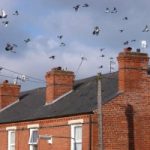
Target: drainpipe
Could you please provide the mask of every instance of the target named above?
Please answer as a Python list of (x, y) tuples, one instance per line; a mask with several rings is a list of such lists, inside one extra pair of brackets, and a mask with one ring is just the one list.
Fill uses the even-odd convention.
[(100, 72), (98, 75), (98, 82), (97, 97), (98, 111), (98, 148), (99, 150), (103, 150), (103, 129), (102, 114), (102, 86), (101, 88), (102, 82), (102, 75)]
[(89, 150), (92, 150), (92, 122), (91, 113), (89, 116)]

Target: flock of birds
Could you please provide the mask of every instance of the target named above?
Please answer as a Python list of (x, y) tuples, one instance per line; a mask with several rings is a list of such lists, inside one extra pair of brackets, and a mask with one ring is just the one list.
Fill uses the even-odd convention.
[[(6, 14), (5, 10), (1, 9), (3, 10), (0, 10), (0, 20), (2, 20), (2, 24), (6, 27), (8, 26), (9, 22), (9, 20), (7, 20), (8, 15)], [(6, 43), (5, 49), (7, 52), (11, 52), (16, 53), (15, 49), (17, 46), (18, 45), (13, 43), (7, 42), (9, 43)], [(74, 8), (75, 12), (77, 12), (82, 8), (86, 8), (90, 7), (90, 5), (86, 3), (83, 4), (80, 4), (73, 6), (73, 10)], [(118, 13), (118, 9), (116, 7), (110, 8), (107, 7), (104, 11), (105, 13), (110, 14), (116, 14)], [(94, 35), (92, 36), (98, 36), (102, 30), (102, 28), (98, 26), (94, 26), (93, 31), (90, 33)], [(64, 35), (57, 35), (57, 37), (60, 41), (60, 45), (58, 46), (62, 47), (66, 46), (66, 43), (62, 42), (63, 36)], [(77, 69), (77, 73), (79, 71), (80, 67), (85, 60), (86, 62), (87, 58), (85, 57), (81, 57), (81, 61)], [(113, 71), (113, 69), (112, 65), (115, 64), (114, 60), (111, 56), (110, 59), (110, 73), (112, 69)], [(149, 26), (147, 25), (146, 24), (142, 31), (143, 32), (149, 32), (150, 30)], [(129, 43), (136, 42), (136, 39), (133, 39), (129, 41), (126, 41), (122, 44), (125, 45), (129, 45)], [(106, 56), (103, 54), (103, 50), (106, 48), (102, 48), (100, 49), (101, 55), (100, 57), (103, 59)], [(17, 16), (19, 16), (19, 10), (18, 12), (17, 10), (13, 12), (12, 15)], [(29, 43), (31, 40), (32, 39), (28, 38), (24, 40), (25, 43)], [(54, 55), (50, 56), (49, 55), (49, 59), (55, 60), (54, 59), (57, 57)], [(126, 21), (128, 20), (128, 16), (127, 18), (126, 16), (121, 19)], [(124, 29), (119, 29), (120, 33), (123, 33), (124, 31)], [(102, 65), (98, 67), (101, 69), (104, 67)]]
[[(6, 11), (2, 9), (1, 11), (0, 9), (0, 20), (2, 20), (2, 24), (6, 27), (8, 27), (9, 22), (7, 18), (8, 18), (8, 16), (6, 12), (4, 12)], [(9, 52), (16, 53), (16, 51), (14, 50), (17, 46), (18, 48), (18, 45), (13, 43), (8, 42), (7, 44), (6, 42), (5, 49), (5, 50)], [(12, 13), (12, 15), (17, 16), (19, 15), (19, 13), (17, 9), (16, 11)], [(23, 41), (26, 43), (27, 43), (31, 41), (30, 38), (28, 38)]]

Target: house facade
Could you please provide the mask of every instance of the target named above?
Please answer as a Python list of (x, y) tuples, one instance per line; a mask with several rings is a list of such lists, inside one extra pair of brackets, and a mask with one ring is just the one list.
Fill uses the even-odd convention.
[[(0, 150), (82, 150), (149, 150), (150, 148), (150, 75), (148, 69), (149, 58), (147, 53), (135, 52), (130, 48), (127, 48), (118, 54), (118, 64), (119, 68), (118, 72), (102, 75), (100, 79), (96, 76), (90, 77), (82, 80), (74, 81), (74, 72), (63, 70), (59, 67), (52, 70), (46, 73), (46, 87), (32, 90), (20, 93), (20, 86), (12, 84), (5, 80), (0, 86)], [(100, 102), (102, 104), (101, 108), (98, 107)], [(99, 84), (101, 84), (101, 88), (99, 89)], [(102, 97), (99, 99), (99, 94)]]

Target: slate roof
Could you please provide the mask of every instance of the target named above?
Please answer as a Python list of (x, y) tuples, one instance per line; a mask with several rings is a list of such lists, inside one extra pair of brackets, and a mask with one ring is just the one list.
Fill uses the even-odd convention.
[[(4, 110), (0, 112), (0, 124), (3, 123), (17, 122), (24, 121), (43, 119), (50, 118), (54, 118), (67, 116), (92, 113), (97, 107), (97, 75), (92, 77), (76, 81), (75, 84), (74, 89), (71, 93), (52, 104), (46, 105), (45, 104), (45, 87), (32, 90), (24, 92), (22, 92), (20, 97), (19, 102), (18, 102)], [(118, 72), (110, 74), (106, 74), (103, 76), (102, 83), (102, 103), (104, 104), (111, 100), (113, 97), (117, 95), (118, 87)]]

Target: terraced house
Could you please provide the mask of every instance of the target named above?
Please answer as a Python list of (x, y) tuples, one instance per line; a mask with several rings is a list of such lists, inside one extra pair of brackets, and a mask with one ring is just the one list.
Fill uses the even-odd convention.
[(24, 92), (20, 92), (20, 85), (12, 84), (5, 80), (0, 86), (0, 150), (102, 150), (150, 150), (150, 76), (148, 64), (149, 60), (148, 54), (134, 51), (130, 48), (127, 48), (118, 54), (118, 72), (105, 74), (100, 77), (95, 76), (80, 80), (74, 82), (74, 72), (63, 70), (59, 67), (47, 72), (45, 77), (47, 85), (43, 88), (39, 88)]

